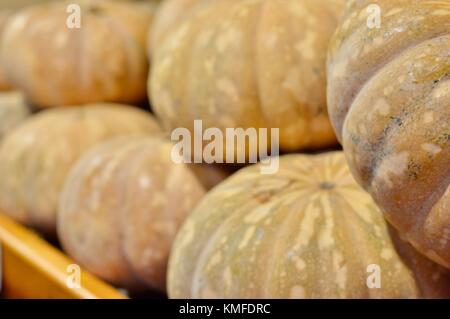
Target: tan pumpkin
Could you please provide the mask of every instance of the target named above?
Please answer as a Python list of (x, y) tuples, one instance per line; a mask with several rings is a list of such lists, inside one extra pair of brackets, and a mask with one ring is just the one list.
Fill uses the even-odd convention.
[[(359, 183), (368, 190), (394, 227), (425, 255), (450, 269), (450, 57), (450, 1), (367, 0), (363, 1), (350, 1), (345, 16), (331, 44), (329, 63), (329, 85), (328, 98), (330, 115), (347, 156), (351, 169)], [(380, 27), (369, 28), (373, 23), (372, 16), (378, 9), (381, 13)], [(378, 7), (368, 8), (376, 3)]]
[(171, 143), (161, 139), (137, 137), (139, 138), (123, 138), (105, 143), (88, 152), (76, 165), (72, 170), (62, 193), (58, 215), (58, 234), (64, 248), (75, 260), (93, 273), (119, 286), (134, 290), (147, 286), (165, 292), (165, 277), (169, 252), (177, 230), (182, 222), (204, 194), (204, 188), (186, 164), (174, 164), (171, 158)]
[(26, 102), (23, 95), (19, 92), (15, 91), (9, 92), (1, 92), (0, 95), (0, 142), (6, 134), (23, 121), (31, 114), (30, 108)]
[[(206, 195), (181, 228), (175, 241), (169, 261), (168, 280), (169, 296), (173, 298), (413, 298), (423, 295), (412, 273), (398, 255), (391, 241), (386, 224), (380, 211), (367, 193), (354, 181), (341, 151), (312, 156), (292, 155), (281, 157), (279, 172), (271, 175), (261, 175), (259, 165), (244, 168)], [(373, 274), (380, 274), (381, 288), (369, 288), (368, 282), (372, 283)], [(450, 284), (450, 276), (445, 279)]]
[(16, 88), (23, 90), (33, 103), (41, 107), (47, 107), (98, 102), (138, 103), (146, 98), (146, 81), (148, 70), (148, 64), (146, 56), (146, 44), (147, 34), (156, 7), (150, 4), (115, 1), (85, 0), (76, 2), (81, 6), (81, 28), (68, 28), (67, 21), (73, 21), (67, 10), (70, 1), (57, 2), (33, 6), (22, 10), (11, 19), (5, 28), (2, 41), (1, 64), (7, 78)]
[[(180, 127), (188, 128), (193, 132), (194, 120), (202, 119), (204, 128), (215, 127), (223, 131), (227, 128), (280, 128), (280, 148), (286, 151), (329, 146), (336, 142), (326, 111), (325, 80), (325, 70), (326, 50), (344, 1), (306, 0), (285, 1), (281, 0), (240, 0), (236, 1), (213, 1), (193, 13), (175, 28), (154, 54), (149, 90), (154, 110), (168, 131)], [(241, 149), (235, 149), (235, 153), (241, 153)]]
[(98, 104), (85, 107), (57, 108), (45, 111), (29, 118), (7, 135), (0, 145), (0, 211), (27, 225), (32, 226), (45, 233), (53, 235), (55, 231), (57, 204), (61, 190), (68, 172), (74, 163), (88, 150), (97, 144), (117, 136), (140, 133), (155, 134), (159, 131), (159, 127), (150, 115), (136, 108), (116, 105)]

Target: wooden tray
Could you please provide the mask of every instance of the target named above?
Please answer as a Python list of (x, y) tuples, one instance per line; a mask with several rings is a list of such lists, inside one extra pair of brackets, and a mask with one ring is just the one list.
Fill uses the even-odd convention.
[(8, 298), (91, 298), (122, 299), (127, 297), (114, 288), (85, 271), (81, 269), (79, 287), (73, 287), (73, 282), (69, 277), (75, 272), (69, 267), (75, 263), (54, 247), (30, 230), (18, 224), (0, 213), (0, 254), (1, 296)]

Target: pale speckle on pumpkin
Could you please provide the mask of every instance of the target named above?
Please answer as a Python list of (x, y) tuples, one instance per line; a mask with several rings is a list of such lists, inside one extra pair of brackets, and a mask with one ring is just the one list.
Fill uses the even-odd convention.
[(450, 80), (445, 80), (447, 81), (442, 82), (434, 89), (432, 94), (434, 98), (438, 99), (444, 97), (450, 98)]
[(146, 189), (150, 187), (151, 185), (151, 178), (150, 180), (149, 176), (141, 176), (139, 180), (139, 185), (142, 189)]
[(421, 148), (427, 152), (431, 153), (431, 154), (435, 155), (441, 152), (442, 150), (443, 149), (439, 146), (435, 144), (429, 143), (425, 143), (421, 145)]
[(377, 177), (382, 180), (390, 187), (394, 186), (392, 180), (395, 176), (400, 176), (406, 171), (409, 157), (409, 153), (405, 151), (402, 152), (397, 154), (393, 154), (388, 156), (384, 158), (378, 168), (377, 173)]
[(220, 91), (224, 93), (231, 99), (235, 102), (238, 102), (240, 99), (239, 93), (237, 88), (235, 84), (230, 79), (224, 78), (222, 78), (217, 80), (217, 87)]
[(387, 116), (390, 114), (390, 110), (391, 108), (389, 104), (386, 100), (386, 99), (381, 98), (377, 100), (375, 104), (375, 109), (379, 114), (383, 116)]
[(306, 268), (306, 264), (304, 260), (298, 256), (294, 256), (292, 259), (294, 263), (296, 268), (298, 271), (302, 271)]
[(380, 255), (382, 259), (388, 260), (394, 257), (394, 253), (392, 249), (388, 248), (383, 248)]
[(299, 42), (295, 47), (295, 48), (304, 58), (308, 60), (312, 60), (315, 56), (316, 52), (315, 47), (315, 43), (316, 37), (315, 33), (310, 31), (311, 32), (307, 32), (302, 42)]
[(347, 278), (347, 267), (341, 264), (344, 262), (344, 258), (342, 254), (337, 251), (333, 251), (333, 266), (335, 274), (336, 284), (338, 285), (339, 289), (343, 290), (346, 288)]
[(238, 249), (241, 250), (245, 248), (247, 246), (256, 230), (256, 227), (254, 226), (252, 226), (248, 228), (244, 234), (244, 235), (240, 243), (239, 244)]

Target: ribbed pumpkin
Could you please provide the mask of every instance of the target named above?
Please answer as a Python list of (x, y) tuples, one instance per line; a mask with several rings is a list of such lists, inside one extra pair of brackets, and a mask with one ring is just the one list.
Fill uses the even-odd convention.
[(0, 211), (27, 225), (32, 226), (50, 235), (54, 234), (55, 230), (57, 204), (62, 187), (69, 170), (76, 161), (89, 149), (99, 143), (118, 136), (139, 133), (154, 133), (159, 132), (159, 127), (150, 115), (138, 109), (122, 106), (97, 104), (84, 107), (58, 108), (45, 111), (29, 118), (7, 136), (0, 145)]
[[(393, 246), (382, 214), (368, 194), (355, 182), (340, 151), (311, 156), (303, 155), (291, 155), (280, 158), (280, 170), (274, 175), (262, 175), (258, 165), (245, 168), (228, 179), (206, 195), (183, 225), (175, 241), (169, 262), (168, 283), (169, 296), (174, 298), (415, 298), (422, 294), (411, 271), (404, 264)], [(373, 269), (371, 265), (379, 266), (381, 288), (368, 289)]]
[(0, 95), (0, 142), (6, 134), (23, 121), (30, 115), (30, 109), (25, 100), (23, 95), (19, 92), (13, 91), (11, 92), (1, 92)]
[(146, 45), (147, 33), (152, 20), (155, 6), (150, 4), (115, 1), (85, 0), (76, 2), (81, 6), (81, 28), (69, 28), (66, 23), (70, 16), (67, 9), (71, 1), (37, 5), (22, 10), (11, 19), (4, 30), (1, 55), (1, 63), (7, 79), (16, 87), (24, 91), (29, 99), (35, 104), (42, 107), (100, 102), (136, 103), (145, 99), (148, 64), (146, 56)]
[[(155, 51), (149, 88), (154, 109), (168, 131), (181, 126), (193, 130), (194, 120), (201, 119), (205, 128), (212, 127), (225, 131), (225, 128), (280, 128), (280, 146), (282, 150), (294, 150), (325, 147), (335, 143), (335, 138), (327, 116), (325, 86), (325, 70), (326, 50), (344, 1), (302, 0), (285, 1), (281, 0), (240, 0), (236, 1), (213, 1), (197, 10), (175, 28)], [(241, 149), (235, 149), (235, 153), (241, 153)]]
[(61, 197), (58, 219), (58, 234), (64, 248), (75, 260), (93, 273), (121, 287), (132, 289), (140, 289), (145, 285), (165, 292), (165, 277), (169, 252), (172, 242), (181, 223), (191, 211), (204, 194), (204, 188), (186, 164), (174, 164), (171, 158), (172, 143), (160, 139), (138, 137), (133, 139), (122, 138), (100, 145), (89, 152), (78, 162), (69, 175)]
[[(350, 1), (347, 12), (331, 44), (329, 63), (329, 89), (328, 93), (329, 111), (338, 136), (342, 142), (352, 171), (360, 184), (370, 192), (393, 226), (426, 256), (450, 269), (450, 49), (450, 0), (435, 1), (389, 0), (367, 1)], [(381, 15), (380, 27), (368, 28), (373, 22), (366, 9), (372, 4), (378, 4)]]

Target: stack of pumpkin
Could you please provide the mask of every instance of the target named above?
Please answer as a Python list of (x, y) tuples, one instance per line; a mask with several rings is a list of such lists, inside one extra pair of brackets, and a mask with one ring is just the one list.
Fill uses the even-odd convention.
[[(0, 94), (0, 211), (52, 238), (57, 235), (65, 251), (86, 269), (117, 286), (133, 291), (155, 289), (177, 298), (450, 298), (450, 1), (377, 0), (381, 22), (377, 27), (369, 26), (371, 0), (337, 0), (166, 0), (162, 1), (74, 0), (67, 2), (44, 3), (0, 13), (0, 86), (5, 92)], [(246, 166), (225, 180), (229, 171), (214, 165), (176, 164), (172, 159), (173, 146), (168, 137), (175, 128), (186, 128), (194, 134), (194, 120), (202, 120), (205, 128), (279, 128), (279, 145), (282, 155), (279, 159), (279, 170), (273, 174), (261, 174), (261, 164)], [(237, 143), (231, 150), (235, 155), (253, 151)], [(142, 109), (147, 93), (155, 116)], [(339, 140), (345, 151), (325, 152), (336, 145)]]

